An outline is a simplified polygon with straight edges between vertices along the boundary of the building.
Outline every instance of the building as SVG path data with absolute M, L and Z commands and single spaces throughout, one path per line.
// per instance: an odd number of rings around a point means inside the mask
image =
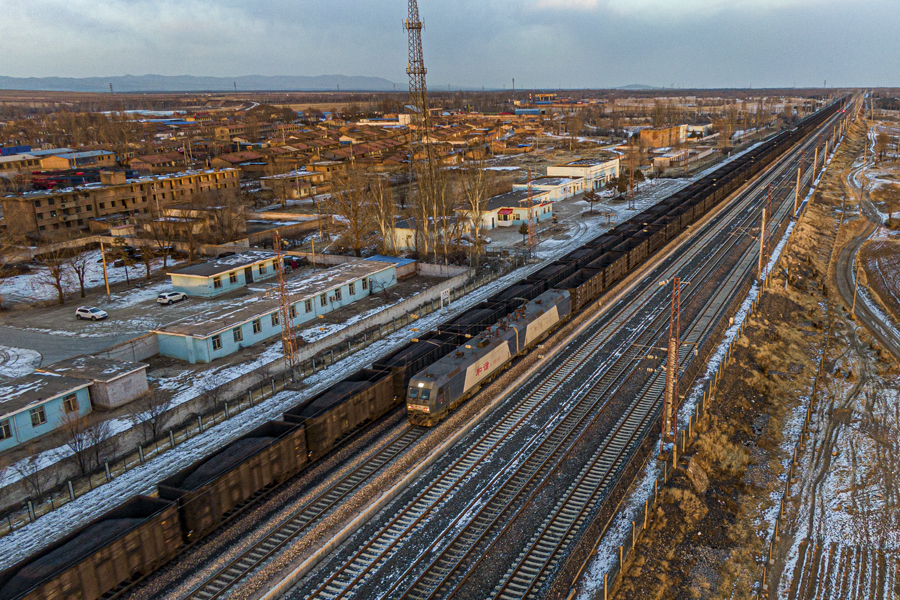
M 67 423 L 91 413 L 92 409 L 88 392 L 89 382 L 84 380 L 36 372 L 29 375 L 11 380 L 0 386 L 0 451 L 9 449 L 59 429 Z
M 116 157 L 115 153 L 104 150 L 94 150 L 96 151 L 73 152 L 47 156 L 41 159 L 41 168 L 44 170 L 59 170 L 91 168 L 108 168 L 116 166 Z
M 615 154 L 609 153 L 598 157 L 578 160 L 559 165 L 548 166 L 548 176 L 575 178 L 582 178 L 584 191 L 602 189 L 608 182 L 618 179 L 620 171 L 620 157 Z
M 53 374 L 65 377 L 87 381 L 89 385 L 88 390 L 91 404 L 94 409 L 113 409 L 124 405 L 149 391 L 146 373 L 148 365 L 141 363 L 84 355 L 80 355 L 38 369 L 38 372 Z
M 643 146 L 652 148 L 671 147 L 680 145 L 686 142 L 688 127 L 687 125 L 679 125 L 661 128 L 644 129 L 640 131 L 640 142 Z
M 488 200 L 482 213 L 481 224 L 482 229 L 489 230 L 499 227 L 518 227 L 523 223 L 527 223 L 530 218 L 530 212 L 527 204 L 529 196 L 528 190 L 516 190 L 493 197 Z M 532 198 L 535 222 L 539 222 L 553 218 L 552 203 L 547 192 L 532 192 Z M 471 224 L 472 220 L 471 211 L 465 208 L 456 210 L 461 217 Z
M 282 331 L 279 298 L 269 291 L 238 299 L 223 305 L 219 305 L 212 311 L 180 320 L 153 331 L 158 339 L 161 355 L 193 363 L 208 363 L 216 359 L 230 355 L 252 344 L 280 336 Z M 287 287 L 291 302 L 292 327 L 313 321 L 319 316 L 338 309 L 364 297 L 396 284 L 396 269 L 393 263 L 359 260 L 289 281 Z
M 536 192 L 545 192 L 547 195 L 547 199 L 553 202 L 564 200 L 585 191 L 587 184 L 584 178 L 578 177 L 569 177 L 547 176 L 534 179 L 530 182 L 532 190 Z M 529 182 L 513 185 L 513 191 L 529 190 Z
M 260 189 L 273 191 L 277 195 L 292 198 L 299 198 L 308 197 L 316 194 L 323 189 L 330 187 L 326 183 L 326 173 L 319 171 L 298 170 L 287 173 L 260 178 Z
M 174 291 L 184 293 L 192 297 L 213 298 L 240 289 L 256 281 L 263 281 L 276 276 L 276 256 L 273 252 L 259 251 L 250 251 L 191 266 L 181 270 L 169 273 Z
M 212 190 L 238 189 L 240 184 L 240 171 L 234 169 L 191 171 L 169 175 L 144 177 L 127 181 L 123 172 L 103 173 L 99 184 L 94 183 L 60 190 L 33 192 L 1 198 L 8 233 L 16 239 L 27 236 L 40 237 L 57 231 L 89 229 L 88 220 L 111 215 L 137 216 L 160 212 L 161 207 L 176 203 L 190 202 L 196 195 Z
M 4 156 L 0 157 L 0 175 L 12 175 L 34 171 L 40 169 L 41 162 L 40 158 L 27 154 L 15 154 L 17 155 Z

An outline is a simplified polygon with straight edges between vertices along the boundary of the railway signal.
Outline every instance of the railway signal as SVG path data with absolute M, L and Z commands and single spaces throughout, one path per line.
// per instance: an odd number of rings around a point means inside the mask
M 666 444 L 673 443 L 673 452 L 677 454 L 677 421 L 679 400 L 678 391 L 678 375 L 680 339 L 680 291 L 682 283 L 681 278 L 677 276 L 673 278 L 671 311 L 670 316 L 670 327 L 667 350 L 666 375 L 660 455 L 664 453 Z

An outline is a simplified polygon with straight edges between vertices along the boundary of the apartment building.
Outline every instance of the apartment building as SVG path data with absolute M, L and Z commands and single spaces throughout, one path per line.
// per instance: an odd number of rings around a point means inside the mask
M 163 206 L 191 201 L 195 195 L 212 190 L 238 189 L 240 184 L 240 171 L 236 169 L 190 171 L 169 175 L 149 176 L 127 181 L 123 172 L 106 172 L 101 175 L 101 182 L 60 190 L 34 192 L 1 198 L 8 233 L 15 238 L 39 237 L 67 230 L 75 232 L 89 229 L 88 220 L 114 215 L 133 216 L 157 213 Z

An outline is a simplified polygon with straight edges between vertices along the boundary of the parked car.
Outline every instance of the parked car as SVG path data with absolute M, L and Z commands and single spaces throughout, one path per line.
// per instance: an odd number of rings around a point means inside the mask
M 175 302 L 186 300 L 189 297 L 185 294 L 180 292 L 169 292 L 165 293 L 159 294 L 156 300 L 159 304 L 171 305 Z
M 76 318 L 79 319 L 101 320 L 109 317 L 107 312 L 95 307 L 78 307 L 75 312 Z

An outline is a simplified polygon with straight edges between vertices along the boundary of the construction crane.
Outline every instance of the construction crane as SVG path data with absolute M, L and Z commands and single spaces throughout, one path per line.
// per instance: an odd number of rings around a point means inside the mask
M 293 316 L 290 295 L 287 289 L 284 256 L 280 235 L 276 232 L 273 236 L 273 246 L 276 258 L 275 265 L 277 276 L 282 341 L 283 347 L 283 359 L 290 372 L 293 380 L 296 363 L 295 346 L 295 329 L 292 322 Z

